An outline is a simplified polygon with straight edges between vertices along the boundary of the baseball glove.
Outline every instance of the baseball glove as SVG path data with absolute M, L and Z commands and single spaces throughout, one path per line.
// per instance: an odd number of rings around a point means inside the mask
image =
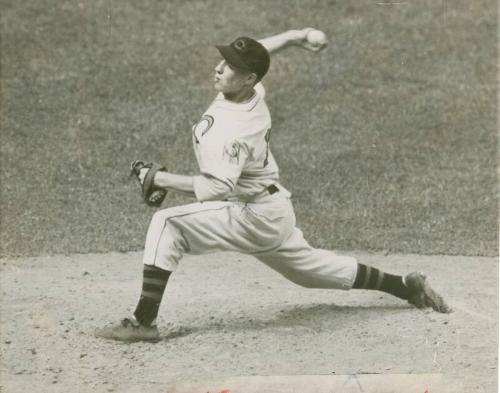
M 156 163 L 145 163 L 139 160 L 136 160 L 131 163 L 131 175 L 135 175 L 141 185 L 142 195 L 144 200 L 147 205 L 155 207 L 160 206 L 164 199 L 167 193 L 167 190 L 154 186 L 154 180 L 155 174 L 159 171 L 166 171 L 166 168 Z M 144 177 L 142 183 L 139 177 L 140 171 L 144 168 L 149 169 Z

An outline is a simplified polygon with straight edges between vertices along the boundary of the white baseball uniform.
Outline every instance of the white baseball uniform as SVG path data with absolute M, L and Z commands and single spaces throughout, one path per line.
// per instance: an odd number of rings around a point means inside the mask
M 193 126 L 193 145 L 201 174 L 194 179 L 194 191 L 199 202 L 158 211 L 153 216 L 147 233 L 143 263 L 174 272 L 184 253 L 197 255 L 221 251 L 236 251 L 252 255 L 290 280 L 305 287 L 320 288 L 351 289 L 357 270 L 357 262 L 355 258 L 337 255 L 331 251 L 312 248 L 304 239 L 301 231 L 295 227 L 296 221 L 289 192 L 278 183 L 279 177 L 278 167 L 269 147 L 271 119 L 265 100 L 265 93 L 262 83 L 257 83 L 253 97 L 248 102 L 236 103 L 226 100 L 222 93 L 218 94 L 198 123 Z M 222 200 L 215 200 L 211 180 L 216 184 L 223 185 L 228 191 Z

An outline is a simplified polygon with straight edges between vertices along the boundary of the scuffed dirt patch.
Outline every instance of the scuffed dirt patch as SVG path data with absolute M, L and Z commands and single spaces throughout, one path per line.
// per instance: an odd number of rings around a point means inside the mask
M 441 374 L 461 383 L 465 392 L 495 392 L 497 370 L 498 272 L 495 258 L 398 255 L 383 256 L 358 254 L 361 260 L 390 272 L 404 274 L 413 270 L 425 270 L 434 287 L 445 296 L 456 312 L 449 315 L 417 310 L 385 294 L 363 291 L 335 291 L 306 289 L 294 285 L 252 258 L 230 253 L 184 259 L 178 271 L 171 277 L 160 312 L 159 325 L 162 341 L 156 344 L 125 344 L 100 340 L 91 335 L 94 329 L 130 315 L 139 296 L 142 270 L 140 253 L 130 253 L 1 260 L 1 312 L 2 392 L 11 393 L 30 391 L 35 387 L 38 392 L 164 392 L 182 384 L 226 379 L 239 376 L 377 374 Z

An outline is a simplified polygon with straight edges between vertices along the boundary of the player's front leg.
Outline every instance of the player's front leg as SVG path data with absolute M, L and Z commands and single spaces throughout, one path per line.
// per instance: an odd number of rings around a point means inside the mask
M 94 334 L 98 337 L 126 342 L 143 341 L 158 341 L 160 337 L 156 325 L 156 320 L 168 280 L 172 272 L 176 270 L 179 262 L 185 252 L 193 254 L 201 254 L 218 251 L 243 251 L 252 245 L 244 238 L 249 229 L 245 226 L 246 221 L 241 219 L 244 203 L 215 202 L 196 203 L 157 211 L 153 216 L 147 233 L 143 262 L 144 266 L 142 292 L 133 316 L 125 319 L 118 325 L 97 329 Z
M 146 341 L 155 342 L 161 340 L 156 324 L 156 320 L 169 277 L 175 269 L 185 250 L 186 246 L 183 241 L 183 237 L 179 230 L 171 221 L 177 217 L 188 217 L 208 210 L 223 207 L 216 203 L 205 204 L 195 203 L 188 205 L 180 206 L 157 211 L 152 217 L 146 238 L 143 260 L 143 277 L 141 294 L 133 315 L 124 319 L 117 325 L 96 329 L 94 333 L 96 337 L 126 342 Z
M 171 272 L 149 265 L 144 265 L 143 272 L 143 281 L 141 295 L 135 310 L 133 316 L 124 319 L 117 325 L 96 329 L 95 334 L 96 337 L 125 342 L 135 342 L 139 341 L 156 342 L 160 340 L 160 336 L 156 324 L 156 320 L 164 292 Z

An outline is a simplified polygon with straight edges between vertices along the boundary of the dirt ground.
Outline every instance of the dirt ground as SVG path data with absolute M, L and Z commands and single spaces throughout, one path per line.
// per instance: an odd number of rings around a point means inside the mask
M 117 321 L 131 313 L 139 294 L 142 270 L 140 253 L 116 253 L 1 260 L 1 391 L 7 393 L 28 392 L 183 392 L 206 393 L 214 381 L 220 381 L 220 389 L 210 391 L 245 392 L 374 392 L 376 380 L 379 392 L 437 392 L 425 385 L 426 375 L 441 376 L 461 387 L 453 392 L 497 392 L 498 310 L 498 269 L 496 258 L 398 255 L 357 255 L 361 260 L 386 270 L 402 274 L 416 269 L 425 271 L 437 290 L 443 293 L 455 311 L 449 315 L 417 310 L 385 294 L 362 291 L 348 292 L 306 289 L 294 285 L 252 258 L 229 253 L 200 257 L 186 257 L 168 285 L 159 320 L 162 341 L 157 344 L 124 344 L 100 340 L 92 336 L 93 328 Z M 334 390 L 332 382 L 358 375 L 357 390 Z M 420 377 L 421 389 L 410 389 L 396 382 Z M 302 388 L 304 381 L 315 381 L 320 385 L 308 389 Z M 288 388 L 279 388 L 277 382 L 290 381 Z M 247 388 L 242 387 L 242 381 L 248 381 Z M 271 379 L 276 383 L 269 389 Z

